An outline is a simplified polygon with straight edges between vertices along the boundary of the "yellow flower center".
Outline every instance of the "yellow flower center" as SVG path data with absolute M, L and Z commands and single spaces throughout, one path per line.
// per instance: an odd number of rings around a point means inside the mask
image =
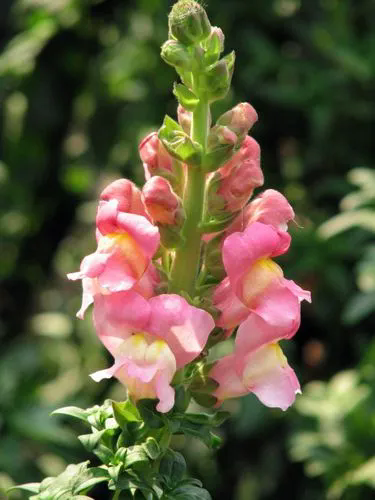
M 243 283 L 243 288 L 242 292 L 243 296 L 243 302 L 249 307 L 255 299 L 266 290 L 271 283 L 283 277 L 283 272 L 279 265 L 270 259 L 268 258 L 262 258 L 257 260 L 244 276 Z

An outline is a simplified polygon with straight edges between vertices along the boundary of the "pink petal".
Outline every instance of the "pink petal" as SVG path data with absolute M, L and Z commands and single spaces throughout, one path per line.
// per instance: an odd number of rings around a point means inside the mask
M 159 402 L 156 407 L 157 410 L 162 413 L 165 413 L 169 411 L 173 408 L 175 401 L 175 393 L 174 389 L 170 386 L 168 378 L 166 374 L 162 370 L 156 375 L 154 384 L 156 395 L 159 400 Z
M 289 247 L 290 243 L 290 236 L 288 233 L 277 231 L 272 227 L 258 222 L 254 222 L 243 233 L 237 232 L 232 234 L 225 239 L 223 246 L 223 262 L 233 289 L 236 291 L 237 285 L 243 276 L 258 259 L 274 257 L 285 253 Z
M 298 380 L 292 368 L 286 362 L 284 363 L 277 364 L 268 370 L 262 375 L 257 378 L 252 384 L 248 386 L 248 389 L 256 395 L 262 403 L 269 407 L 276 407 L 280 408 L 284 411 L 294 403 L 296 394 L 301 392 Z M 251 359 L 247 362 L 251 363 Z
M 201 353 L 207 341 L 209 334 L 215 326 L 211 315 L 205 311 L 189 305 L 187 301 L 178 295 L 172 294 L 166 294 L 153 297 L 148 301 L 151 308 L 150 320 L 147 326 L 147 331 L 160 338 L 164 339 L 171 349 L 176 359 L 178 369 L 191 361 Z
M 234 367 L 234 363 L 235 359 L 233 354 L 222 358 L 216 363 L 210 372 L 209 376 L 219 383 L 219 387 L 215 391 L 213 395 L 218 398 L 219 402 L 229 398 L 239 397 L 246 394 L 248 390 L 244 385 L 241 379 L 238 375 Z

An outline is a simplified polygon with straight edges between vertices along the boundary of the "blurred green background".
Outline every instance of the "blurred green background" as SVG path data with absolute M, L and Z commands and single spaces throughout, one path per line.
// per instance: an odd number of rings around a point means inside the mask
M 225 403 L 234 416 L 222 429 L 225 446 L 215 455 L 195 441 L 176 440 L 175 447 L 185 452 L 193 475 L 202 479 L 215 500 L 269 500 L 286 496 L 301 500 L 334 499 L 363 500 L 375 498 L 375 342 L 373 337 L 375 302 L 375 151 L 375 4 L 373 0 L 230 0 L 212 0 L 206 5 L 212 24 L 222 28 L 226 36 L 226 53 L 235 48 L 237 57 L 232 93 L 213 109 L 214 117 L 239 101 L 250 101 L 261 116 L 252 133 L 262 147 L 266 187 L 282 190 L 297 212 L 297 224 L 292 225 L 293 243 L 290 253 L 281 260 L 286 276 L 313 291 L 313 305 L 303 305 L 302 326 L 294 341 L 283 346 L 303 385 L 303 394 L 287 413 L 262 407 L 253 396 Z M 164 0 L 0 0 L 0 102 L 1 106 L 0 217 L 0 499 L 10 485 L 61 473 L 67 463 L 87 460 L 87 454 L 75 437 L 81 428 L 49 414 L 53 409 L 69 404 L 86 406 L 101 402 L 105 397 L 124 398 L 124 389 L 115 383 L 94 384 L 87 376 L 109 362 L 92 329 L 90 315 L 82 323 L 74 318 L 81 298 L 80 285 L 66 281 L 65 273 L 77 270 L 82 257 L 95 249 L 94 222 L 96 199 L 105 183 L 124 175 L 141 185 L 143 172 L 137 151 L 138 141 L 148 132 L 159 127 L 165 113 L 175 116 L 176 104 L 170 88 L 177 75 L 159 58 L 159 47 L 167 37 L 166 15 L 172 2 Z M 98 489 L 96 498 L 105 499 L 105 494 Z

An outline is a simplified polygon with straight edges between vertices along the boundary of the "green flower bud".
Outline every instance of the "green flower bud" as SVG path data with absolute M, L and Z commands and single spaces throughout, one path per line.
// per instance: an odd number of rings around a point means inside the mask
M 170 34 L 184 45 L 190 45 L 195 44 L 207 38 L 211 32 L 211 26 L 207 15 L 203 7 L 199 3 L 192 0 L 179 0 L 173 7 L 169 16 L 169 26 Z
M 171 66 L 183 68 L 183 69 L 188 71 L 191 70 L 192 64 L 192 57 L 190 53 L 186 47 L 182 44 L 175 40 L 167 40 L 163 45 L 161 49 L 161 56 L 164 61 Z
M 207 65 L 215 63 L 219 58 L 224 49 L 224 35 L 221 29 L 217 27 L 213 27 L 210 36 L 204 42 L 203 46 L 205 50 L 204 60 Z
M 229 90 L 234 67 L 234 62 L 235 56 L 233 51 L 232 53 L 213 64 L 207 68 L 204 76 L 203 83 L 204 88 L 208 95 L 210 101 L 213 101 L 224 98 L 228 91 Z

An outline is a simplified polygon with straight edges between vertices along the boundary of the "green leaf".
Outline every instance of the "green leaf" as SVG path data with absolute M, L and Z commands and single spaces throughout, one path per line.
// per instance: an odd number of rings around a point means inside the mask
M 217 402 L 217 398 L 213 395 L 201 392 L 192 392 L 192 396 L 197 403 L 205 408 L 212 408 L 215 406 Z
M 141 421 L 141 417 L 137 408 L 132 402 L 128 400 L 124 402 L 112 402 L 113 413 L 116 420 L 120 426 L 122 428 L 126 426 L 128 422 L 134 422 Z
M 183 455 L 170 449 L 169 448 L 161 460 L 159 468 L 159 472 L 163 477 L 166 483 L 169 484 L 174 485 L 180 482 L 183 478 L 186 472 L 186 462 Z
M 70 406 L 68 407 L 64 407 L 56 410 L 51 413 L 51 415 L 56 415 L 58 414 L 70 416 L 84 421 L 87 422 L 87 419 L 90 414 L 89 410 L 85 409 L 82 409 L 74 406 Z
M 184 108 L 189 111 L 194 111 L 199 102 L 199 98 L 190 90 L 184 85 L 180 84 L 174 83 L 173 92 L 180 104 Z
M 106 429 L 99 431 L 95 431 L 92 433 L 78 436 L 78 438 L 86 449 L 89 451 L 93 451 L 95 447 L 96 447 L 103 437 L 110 437 L 114 434 L 112 429 Z
M 204 489 L 194 485 L 188 484 L 184 484 L 186 485 L 179 486 L 172 491 L 170 495 L 172 499 L 179 500 L 211 500 L 211 497 L 208 491 Z
M 25 484 L 14 486 L 8 489 L 8 493 L 15 490 L 21 490 L 28 491 L 34 493 L 38 493 L 40 488 L 40 483 L 25 483 Z
M 137 406 L 140 413 L 147 426 L 151 428 L 156 429 L 162 428 L 165 424 L 163 419 L 160 415 L 155 409 L 155 400 L 145 399 L 138 401 Z
M 148 437 L 145 443 L 142 445 L 146 453 L 150 459 L 154 460 L 159 456 L 161 451 L 158 442 L 152 437 Z
M 127 468 L 131 467 L 133 464 L 141 462 L 148 462 L 149 458 L 143 446 L 141 445 L 135 445 L 127 448 L 127 451 L 123 461 L 124 467 Z
M 90 488 L 101 482 L 108 481 L 109 476 L 106 470 L 102 468 L 88 468 L 89 461 L 81 463 L 68 465 L 61 474 L 56 477 L 50 477 L 43 480 L 37 490 L 35 482 L 28 485 L 22 485 L 21 488 L 38 494 L 30 498 L 39 499 L 47 499 L 51 498 L 56 499 L 66 499 L 75 498 L 79 493 L 84 492 Z

